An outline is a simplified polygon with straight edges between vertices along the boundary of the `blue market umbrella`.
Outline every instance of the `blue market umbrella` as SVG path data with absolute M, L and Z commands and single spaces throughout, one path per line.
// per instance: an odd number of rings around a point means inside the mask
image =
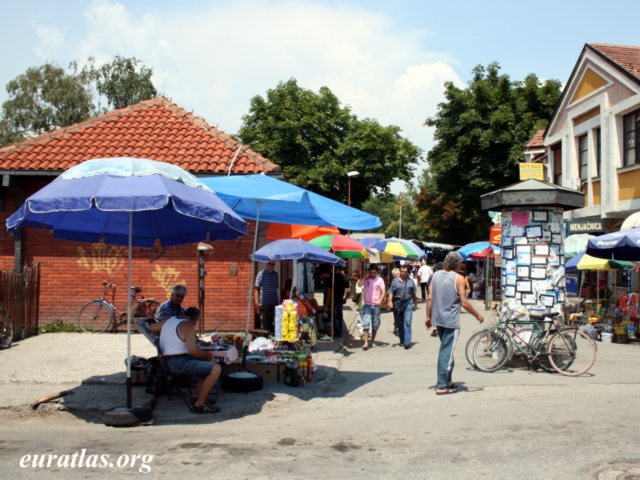
M 480 253 L 493 246 L 488 242 L 475 242 L 465 245 L 458 250 L 457 250 L 462 256 L 465 260 L 475 253 Z
M 166 246 L 196 242 L 208 239 L 234 239 L 246 233 L 247 224 L 208 188 L 192 175 L 175 165 L 140 158 L 105 158 L 86 161 L 66 171 L 52 182 L 34 194 L 5 222 L 10 234 L 22 227 L 51 229 L 55 238 L 78 241 L 128 245 L 128 292 L 131 286 L 131 258 L 132 246 L 153 246 L 156 241 Z M 130 338 L 131 328 L 131 299 L 129 296 L 127 312 L 127 359 L 131 354 Z M 127 361 L 127 408 L 131 409 L 131 369 Z
M 257 250 L 252 256 L 254 261 L 266 262 L 271 261 L 293 260 L 301 262 L 312 262 L 332 264 L 342 266 L 346 265 L 345 261 L 333 254 L 303 240 L 297 239 L 286 239 L 274 241 Z
M 636 261 L 640 260 L 640 228 L 635 228 L 631 229 L 602 235 L 589 239 L 587 246 L 586 253 L 594 257 L 619 260 Z

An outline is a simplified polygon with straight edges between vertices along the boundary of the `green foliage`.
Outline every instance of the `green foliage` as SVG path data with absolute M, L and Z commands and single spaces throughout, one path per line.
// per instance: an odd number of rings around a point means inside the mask
M 360 172 L 360 176 L 352 178 L 351 204 L 358 207 L 374 193 L 383 195 L 389 193 L 389 186 L 394 178 L 409 180 L 421 153 L 417 147 L 401 136 L 399 127 L 393 126 L 383 126 L 373 119 L 359 119 L 351 113 L 327 87 L 321 87 L 317 93 L 299 87 L 294 78 L 267 91 L 266 98 L 256 96 L 252 98 L 249 113 L 243 117 L 243 123 L 238 134 L 242 142 L 281 166 L 288 181 L 342 202 L 347 202 L 347 172 L 355 170 Z
M 385 234 L 386 237 L 397 237 L 420 240 L 427 238 L 427 232 L 420 217 L 420 213 L 416 205 L 414 192 L 409 192 L 396 195 L 389 194 L 370 198 L 362 204 L 362 210 L 375 215 L 379 217 L 383 225 L 378 231 Z M 400 232 L 400 217 L 402 217 L 402 232 Z
M 488 215 L 480 210 L 480 195 L 518 181 L 518 163 L 524 160 L 523 152 L 524 144 L 537 129 L 543 128 L 552 115 L 561 95 L 560 81 L 550 80 L 541 83 L 533 73 L 521 81 L 513 81 L 506 75 L 501 75 L 499 64 L 493 63 L 486 67 L 477 66 L 467 88 L 461 89 L 450 83 L 446 84 L 445 101 L 439 105 L 436 115 L 426 120 L 426 125 L 434 127 L 436 144 L 427 156 L 430 168 L 423 178 L 417 202 L 427 230 L 433 233 L 433 239 L 457 244 L 487 239 L 489 222 Z
M 6 87 L 9 98 L 2 104 L 2 118 L 0 118 L 0 145 L 10 144 L 32 136 L 38 135 L 85 120 L 102 110 L 94 102 L 94 92 L 97 92 L 97 101 L 104 97 L 108 105 L 114 108 L 120 108 L 158 95 L 151 81 L 152 70 L 142 65 L 136 58 L 125 58 L 117 56 L 112 62 L 96 68 L 91 57 L 85 66 L 79 68 L 76 62 L 72 62 L 68 72 L 56 65 L 48 63 L 38 67 L 32 67 L 8 83 Z
M 2 106 L 2 134 L 3 140 L 19 139 L 31 134 L 36 135 L 52 131 L 58 128 L 87 119 L 92 113 L 91 97 L 79 76 L 67 73 L 60 67 L 48 63 L 38 67 L 33 67 L 9 82 L 5 87 L 10 97 Z
M 40 334 L 49 333 L 56 333 L 79 332 L 84 331 L 74 324 L 66 323 L 62 320 L 56 320 L 47 324 L 40 326 L 39 331 Z
M 145 66 L 137 58 L 126 58 L 117 55 L 113 61 L 96 68 L 93 59 L 89 59 L 82 71 L 83 77 L 94 81 L 97 92 L 106 98 L 110 108 L 119 109 L 157 96 L 157 92 L 151 80 L 153 70 Z

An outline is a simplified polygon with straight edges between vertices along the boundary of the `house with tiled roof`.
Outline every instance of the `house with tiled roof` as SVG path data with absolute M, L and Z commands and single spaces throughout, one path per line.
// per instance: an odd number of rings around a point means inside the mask
M 640 209 L 640 108 L 640 46 L 613 45 L 604 43 L 587 43 L 582 50 L 567 82 L 559 103 L 544 133 L 544 147 L 547 158 L 547 177 L 550 182 L 585 192 L 585 203 L 583 208 L 565 212 L 569 233 L 612 231 L 617 229 L 624 218 Z
M 544 129 L 537 130 L 526 143 L 524 147 L 525 162 L 536 163 L 541 163 L 545 164 L 547 159 L 546 150 L 544 144 Z
M 91 158 L 130 157 L 146 158 L 176 164 L 196 175 L 263 174 L 282 176 L 279 167 L 234 138 L 165 98 L 154 98 L 18 143 L 0 148 L 1 202 L 0 214 L 2 222 L 30 195 L 44 186 L 66 169 Z M 17 237 L 11 237 L 6 232 L 0 236 L 0 269 L 8 270 L 36 262 L 40 264 L 41 279 L 39 311 L 41 324 L 56 320 L 73 322 L 82 304 L 102 294 L 101 283 L 103 279 L 122 286 L 126 285 L 126 249 L 115 246 L 55 240 L 49 231 L 25 228 Z M 254 225 L 251 221 L 248 236 L 232 241 L 218 241 L 211 243 L 212 249 L 206 253 L 206 327 L 226 330 L 243 329 L 250 269 L 250 257 Z M 136 249 L 133 256 L 133 282 L 143 287 L 143 295 L 165 301 L 173 284 L 182 283 L 188 286 L 187 305 L 198 305 L 198 259 L 197 244 L 164 249 L 160 247 Z M 119 287 L 116 304 L 121 307 L 126 304 L 126 288 Z

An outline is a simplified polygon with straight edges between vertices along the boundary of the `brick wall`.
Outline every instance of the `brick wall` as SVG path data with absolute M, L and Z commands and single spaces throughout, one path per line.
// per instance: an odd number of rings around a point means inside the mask
M 74 323 L 81 306 L 89 300 L 102 294 L 101 281 L 105 279 L 118 285 L 115 305 L 126 312 L 127 258 L 126 247 L 55 240 L 49 231 L 36 229 L 25 229 L 23 235 L 24 262 L 38 261 L 41 265 L 40 325 L 59 319 Z M 205 329 L 244 330 L 250 267 L 250 255 L 253 245 L 254 222 L 251 222 L 247 235 L 236 240 L 211 242 L 212 250 L 205 253 L 207 274 L 205 282 Z M 198 305 L 198 260 L 197 243 L 167 248 L 144 248 L 134 247 L 132 257 L 132 283 L 143 288 L 142 296 L 152 297 L 162 302 L 168 298 L 172 286 L 176 283 L 184 283 L 189 289 L 185 302 L 185 306 Z M 13 269 L 14 240 L 3 227 L 0 236 L 0 269 Z M 7 194 L 4 209 L 0 216 L 3 226 L 6 219 L 16 208 L 13 195 Z M 26 192 L 26 197 L 41 187 L 40 181 L 36 181 Z M 231 268 L 237 264 L 237 274 L 231 275 Z

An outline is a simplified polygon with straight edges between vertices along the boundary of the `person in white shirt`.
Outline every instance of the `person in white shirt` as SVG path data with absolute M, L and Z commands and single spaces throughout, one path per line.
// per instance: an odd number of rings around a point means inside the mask
M 422 301 L 425 303 L 428 292 L 429 283 L 433 274 L 433 271 L 424 258 L 420 267 L 418 271 L 418 275 L 421 289 L 421 293 Z

